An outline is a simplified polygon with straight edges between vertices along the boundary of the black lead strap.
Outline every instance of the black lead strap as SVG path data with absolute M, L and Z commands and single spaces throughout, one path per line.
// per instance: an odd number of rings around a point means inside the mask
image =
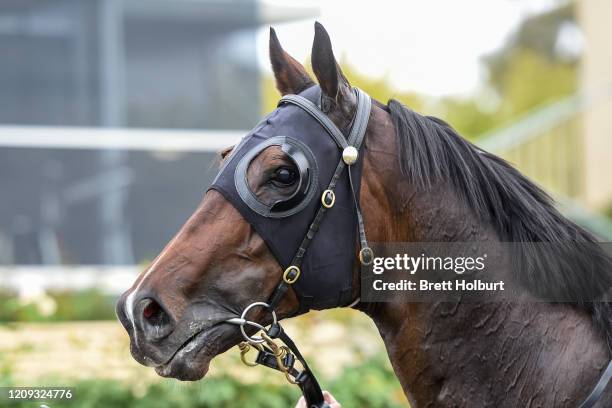
M 309 408 L 326 408 L 330 406 L 324 401 L 322 389 L 308 365 L 305 359 L 294 342 L 286 333 L 278 323 L 270 327 L 268 334 L 272 339 L 278 339 L 284 343 L 291 352 L 284 356 L 283 367 L 279 367 L 278 361 L 272 350 L 265 349 L 259 353 L 256 360 L 257 363 L 282 372 L 287 370 L 300 388 Z M 294 366 L 296 358 L 303 367 L 302 371 L 298 371 Z

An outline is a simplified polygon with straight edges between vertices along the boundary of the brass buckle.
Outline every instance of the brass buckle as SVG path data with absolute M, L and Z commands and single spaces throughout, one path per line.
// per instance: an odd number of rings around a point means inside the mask
M 326 209 L 332 208 L 335 202 L 335 194 L 333 190 L 327 189 L 322 193 L 321 200 L 323 207 L 328 208 Z M 329 200 L 328 202 L 328 197 L 332 197 Z
M 369 247 L 366 246 L 359 251 L 359 259 L 361 263 L 361 264 L 366 266 L 371 264 L 373 261 L 374 255 L 373 250 Z
M 301 273 L 300 268 L 296 266 L 292 265 L 287 268 L 286 269 L 283 274 L 283 279 L 286 283 L 291 285 L 297 281 Z M 292 278 L 290 275 L 291 272 L 294 272 L 295 274 Z

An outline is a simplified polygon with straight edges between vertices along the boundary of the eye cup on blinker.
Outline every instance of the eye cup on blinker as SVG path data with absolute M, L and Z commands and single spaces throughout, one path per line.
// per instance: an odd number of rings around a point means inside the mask
M 238 163 L 235 170 L 234 179 L 237 192 L 247 206 L 260 215 L 271 218 L 282 218 L 295 214 L 305 208 L 313 197 L 317 188 L 318 167 L 312 151 L 306 145 L 298 140 L 285 136 L 275 136 L 264 141 L 247 152 Z M 271 203 L 263 203 L 249 187 L 247 177 L 248 167 L 258 154 L 270 146 L 279 146 L 295 165 L 298 171 L 298 184 L 293 193 L 289 198 Z

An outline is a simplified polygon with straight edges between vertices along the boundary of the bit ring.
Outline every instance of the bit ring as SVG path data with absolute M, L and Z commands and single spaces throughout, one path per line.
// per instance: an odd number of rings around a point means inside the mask
M 247 342 L 254 344 L 261 344 L 265 342 L 264 338 L 260 336 L 251 336 L 247 335 L 244 326 L 247 325 L 253 326 L 265 332 L 266 328 L 258 323 L 247 320 L 246 317 L 248 313 L 251 309 L 255 307 L 259 307 L 270 308 L 269 304 L 262 302 L 254 302 L 246 307 L 243 311 L 240 318 L 243 321 L 239 324 L 241 333 Z M 271 313 L 273 320 L 274 325 L 278 323 L 277 317 L 275 311 L 271 309 Z

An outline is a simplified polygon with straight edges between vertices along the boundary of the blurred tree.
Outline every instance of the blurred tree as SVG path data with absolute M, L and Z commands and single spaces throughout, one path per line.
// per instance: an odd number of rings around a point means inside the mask
M 467 138 L 472 139 L 484 132 L 495 127 L 498 123 L 495 113 L 490 110 L 486 110 L 479 101 L 477 97 L 467 98 L 448 97 L 437 102 L 433 107 L 435 111 L 434 114 L 442 118 L 456 129 L 458 133 Z
M 565 35 L 579 35 L 575 17 L 574 3 L 570 3 L 524 20 L 500 50 L 484 58 L 483 62 L 488 74 L 487 86 L 497 94 L 500 102 L 493 123 L 497 125 L 512 121 L 518 116 L 539 106 L 568 96 L 576 92 L 578 85 L 577 71 L 580 57 L 580 50 L 569 50 L 563 40 Z
M 538 107 L 571 95 L 576 92 L 578 85 L 577 71 L 580 57 L 580 49 L 569 49 L 563 40 L 567 35 L 571 36 L 580 35 L 575 19 L 574 3 L 569 3 L 538 15 L 525 19 L 499 50 L 483 58 L 482 62 L 487 76 L 479 93 L 471 98 L 445 98 L 436 105 L 439 113 L 463 135 L 469 138 L 475 138 L 498 127 L 512 122 L 522 115 Z M 494 95 L 483 100 L 482 95 Z
M 516 60 L 521 58 L 529 50 L 531 55 L 536 55 L 550 65 L 564 65 L 575 68 L 579 61 L 579 55 L 566 52 L 562 39 L 563 32 L 570 27 L 577 27 L 575 16 L 574 3 L 568 4 L 528 18 L 523 21 L 515 32 L 498 51 L 486 56 L 483 60 L 489 75 L 489 84 L 502 95 L 511 90 L 505 80 L 510 72 L 516 70 Z
M 492 81 L 491 85 L 502 90 L 501 101 L 497 114 L 497 122 L 506 122 L 515 118 L 519 115 L 540 105 L 554 101 L 573 94 L 577 90 L 578 80 L 575 64 L 560 63 L 552 61 L 530 49 L 519 49 L 513 51 L 514 57 L 509 62 L 506 69 L 500 73 L 496 83 Z

